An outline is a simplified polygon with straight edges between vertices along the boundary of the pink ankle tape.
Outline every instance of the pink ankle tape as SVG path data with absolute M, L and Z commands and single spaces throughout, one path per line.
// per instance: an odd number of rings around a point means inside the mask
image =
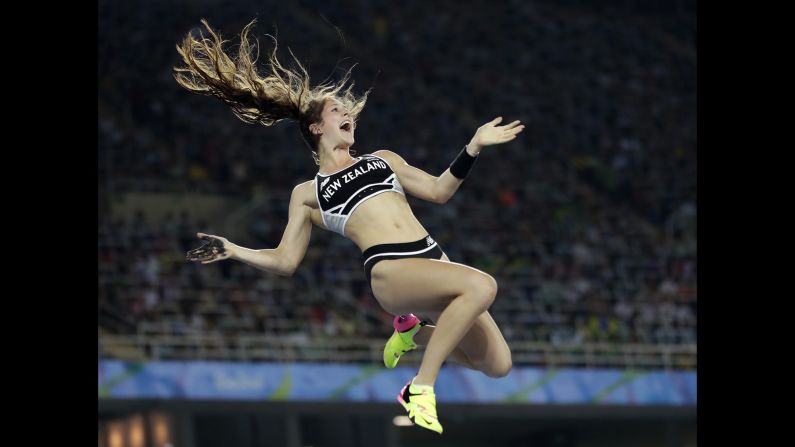
M 408 314 L 406 315 L 396 316 L 393 321 L 393 327 L 399 332 L 404 332 L 409 330 L 416 325 L 420 321 L 417 317 L 412 314 Z

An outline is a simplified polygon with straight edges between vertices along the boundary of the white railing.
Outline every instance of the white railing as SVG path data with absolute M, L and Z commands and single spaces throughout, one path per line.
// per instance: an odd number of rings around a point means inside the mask
M 335 338 L 312 338 L 303 334 L 291 336 L 243 335 L 232 338 L 203 333 L 181 335 L 101 335 L 100 340 L 101 357 L 128 360 L 212 360 L 245 361 L 374 363 L 381 363 L 385 339 Z M 517 341 L 509 342 L 515 364 L 554 367 L 604 367 L 650 369 L 695 369 L 697 365 L 697 348 L 695 344 L 685 345 L 652 345 L 595 343 L 583 344 L 559 344 Z M 401 360 L 401 364 L 418 364 L 421 358 L 421 350 L 409 352 Z

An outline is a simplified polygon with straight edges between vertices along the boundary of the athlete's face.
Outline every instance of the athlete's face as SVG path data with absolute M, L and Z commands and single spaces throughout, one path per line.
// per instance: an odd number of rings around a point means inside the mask
M 342 145 L 349 147 L 353 145 L 354 141 L 354 124 L 347 109 L 337 100 L 330 99 L 325 102 L 323 110 L 321 114 L 321 123 L 315 124 L 315 132 L 321 132 L 321 139 L 325 139 L 328 143 L 334 147 Z

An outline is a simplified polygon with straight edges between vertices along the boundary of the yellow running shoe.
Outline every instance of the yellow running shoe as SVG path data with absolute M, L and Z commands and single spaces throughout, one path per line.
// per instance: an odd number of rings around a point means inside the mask
M 412 380 L 402 389 L 397 399 L 408 412 L 409 418 L 414 424 L 441 434 L 443 433 L 443 426 L 439 423 L 436 411 L 436 403 L 434 391 L 432 386 L 422 385 L 415 385 Z
M 383 356 L 384 363 L 387 368 L 394 368 L 397 364 L 400 356 L 407 352 L 416 348 L 418 346 L 413 341 L 414 336 L 424 324 L 413 314 L 396 316 L 393 321 L 394 332 L 387 342 L 384 349 Z

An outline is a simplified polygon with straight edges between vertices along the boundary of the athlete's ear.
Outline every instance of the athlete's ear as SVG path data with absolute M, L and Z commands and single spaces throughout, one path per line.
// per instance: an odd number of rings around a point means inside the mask
M 315 135 L 322 135 L 322 131 L 321 127 L 319 123 L 311 123 L 309 127 L 310 132 Z

